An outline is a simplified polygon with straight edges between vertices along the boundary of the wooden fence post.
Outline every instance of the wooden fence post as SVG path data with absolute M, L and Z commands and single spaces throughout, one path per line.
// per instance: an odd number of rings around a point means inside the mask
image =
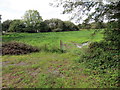
M 63 50 L 63 44 L 61 39 L 60 42 L 60 50 Z
M 47 45 L 45 43 L 45 50 L 47 50 Z

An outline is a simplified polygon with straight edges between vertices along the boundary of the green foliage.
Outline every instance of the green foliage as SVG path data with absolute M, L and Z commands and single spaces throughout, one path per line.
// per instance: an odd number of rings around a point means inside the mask
M 79 30 L 77 26 L 73 23 L 69 21 L 61 21 L 63 20 L 53 18 L 53 19 L 43 21 L 42 18 L 37 10 L 30 10 L 26 11 L 24 15 L 22 20 L 14 20 L 12 21 L 8 20 L 4 22 L 3 22 L 2 26 L 3 24 L 3 30 L 5 30 L 9 29 L 9 32 L 27 32 L 31 33 L 42 32 L 52 32 L 50 31 L 54 32 L 69 31 L 77 31 Z
M 29 10 L 27 11 L 26 11 L 23 17 L 23 20 L 26 27 L 26 32 L 39 32 L 40 30 L 39 31 L 40 25 L 40 23 L 44 21 L 43 20 L 38 11 L 36 10 Z
M 120 52 L 117 51 L 119 50 L 113 49 L 110 47 L 112 46 L 105 42 L 98 42 L 100 43 L 95 42 L 90 44 L 88 49 L 82 54 L 80 58 L 80 62 L 86 62 L 87 65 L 88 63 L 88 67 L 95 69 L 100 69 L 102 70 L 110 68 L 118 68 L 119 63 L 119 59 L 117 58 L 120 58 L 119 55 Z
M 9 31 L 12 32 L 24 32 L 25 28 L 25 27 L 24 23 L 20 20 L 13 20 L 9 27 Z
M 91 28 L 91 24 L 81 23 L 83 24 L 80 24 L 78 25 L 79 29 L 90 29 Z
M 107 28 L 107 24 L 106 26 L 107 23 L 99 22 L 91 22 L 93 23 L 85 24 L 87 23 L 78 24 L 79 29 L 100 29 Z
M 39 32 L 50 32 L 51 31 L 49 27 L 45 22 L 41 22 L 40 25 L 39 30 L 40 28 Z
M 43 21 L 49 26 L 49 27 L 52 32 L 58 32 L 63 31 L 64 27 L 64 25 L 63 21 L 59 19 L 53 19 L 55 18 L 48 20 Z
M 55 18 L 48 20 L 43 21 L 49 26 L 50 31 L 55 32 L 68 31 L 78 31 L 79 30 L 77 26 L 73 23 L 69 21 L 63 21 L 59 19 L 53 19 Z
M 77 26 L 73 23 L 69 21 L 64 21 L 64 31 L 78 31 L 79 30 Z
M 96 71 L 92 73 L 95 74 L 92 76 L 97 78 L 99 79 L 97 79 L 99 83 L 100 81 L 100 87 L 104 87 L 103 88 L 107 86 L 110 87 L 108 86 L 113 87 L 119 87 L 119 78 L 118 74 L 119 66 L 119 61 L 120 55 L 119 55 L 120 53 L 118 49 L 116 49 L 110 48 L 114 45 L 111 45 L 108 43 L 101 41 L 102 42 L 97 43 L 99 42 L 95 42 L 90 44 L 88 49 L 84 49 L 83 52 L 79 53 L 80 57 L 79 55 L 79 63 L 83 63 L 87 65 L 84 65 L 88 68 L 93 69 L 91 70 L 95 70 Z M 100 76 L 102 78 L 99 78 Z M 103 80 L 100 79 L 103 78 Z M 105 83 L 108 82 L 110 83 Z
M 108 24 L 108 28 L 106 29 L 104 33 L 105 35 L 104 39 L 108 42 L 110 42 L 108 43 L 112 46 L 110 47 L 114 49 L 119 49 L 120 38 L 119 40 L 120 36 L 120 31 L 119 26 L 119 22 L 109 22 Z
M 12 20 L 7 20 L 3 22 L 2 25 L 2 30 L 4 31 L 8 31 L 11 23 L 12 23 Z

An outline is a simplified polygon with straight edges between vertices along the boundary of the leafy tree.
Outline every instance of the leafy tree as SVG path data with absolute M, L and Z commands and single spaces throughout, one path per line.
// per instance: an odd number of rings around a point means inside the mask
M 2 30 L 7 32 L 11 23 L 12 23 L 12 20 L 7 20 L 3 22 L 2 25 Z
M 83 21 L 87 23 L 90 21 L 100 22 L 105 20 L 109 20 L 109 21 L 113 19 L 109 17 L 113 16 L 114 18 L 113 14 L 117 13 L 116 10 L 112 10 L 115 9 L 115 5 L 119 2 L 108 2 L 111 0 L 100 0 L 102 1 L 89 0 L 85 1 L 87 0 L 73 0 L 75 1 L 71 0 L 55 0 L 57 1 L 51 4 L 54 5 L 58 7 L 61 6 L 64 8 L 63 13 L 63 14 L 67 13 L 71 13 L 72 15 L 71 19 L 75 19 L 79 22 L 80 20 L 85 20 Z M 84 19 L 83 18 L 85 16 L 87 17 Z M 117 14 L 117 18 L 119 15 Z M 119 10 L 119 7 L 118 8 Z
M 38 11 L 36 10 L 30 10 L 26 11 L 23 17 L 24 24 L 26 25 L 26 31 L 29 32 L 39 32 L 40 31 L 39 27 L 40 29 L 40 23 L 44 21 L 43 20 Z
M 25 27 L 24 23 L 20 20 L 13 20 L 11 24 L 10 23 L 9 31 L 12 32 L 25 32 Z
M 91 28 L 91 24 L 83 23 L 82 24 L 78 24 L 79 29 L 90 29 Z
M 45 22 L 41 22 L 40 25 L 40 32 L 50 32 L 51 31 L 49 27 Z
M 63 31 L 64 29 L 63 30 L 64 26 L 64 22 L 63 21 L 59 19 L 53 19 L 55 18 L 49 20 L 45 20 L 45 22 L 49 27 L 51 31 L 56 32 Z
M 73 23 L 69 21 L 64 21 L 64 26 L 65 24 L 64 29 L 64 31 L 78 31 L 79 30 L 77 26 Z

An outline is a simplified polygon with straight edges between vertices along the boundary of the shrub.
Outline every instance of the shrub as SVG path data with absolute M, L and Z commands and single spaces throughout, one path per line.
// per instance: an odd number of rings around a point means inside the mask
M 17 55 L 30 53 L 34 52 L 38 52 L 40 50 L 36 47 L 34 47 L 23 43 L 13 42 L 9 42 L 7 43 L 3 43 L 2 48 L 2 55 Z
M 84 62 L 89 65 L 87 66 L 94 69 L 98 69 L 98 68 L 102 70 L 103 68 L 103 70 L 109 68 L 118 68 L 119 60 L 120 56 L 119 55 L 119 51 L 116 49 L 112 49 L 108 43 L 104 42 L 101 42 L 97 43 L 99 42 L 95 42 L 90 44 L 88 49 L 82 54 L 81 54 L 79 63 L 80 62 Z

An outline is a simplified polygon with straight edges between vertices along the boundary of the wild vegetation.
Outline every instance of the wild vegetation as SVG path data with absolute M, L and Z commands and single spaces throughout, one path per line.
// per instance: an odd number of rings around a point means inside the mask
M 74 43 L 81 44 L 88 41 L 94 42 L 95 41 L 101 41 L 103 37 L 102 32 L 103 34 L 103 30 L 95 35 L 93 38 L 90 37 L 93 32 L 94 34 L 94 30 L 83 30 L 81 31 L 59 32 L 55 32 L 37 33 L 14 33 L 3 35 L 3 42 L 8 42 L 15 41 L 28 44 L 40 48 L 40 52 L 23 55 L 7 55 L 3 56 L 3 87 L 28 87 L 51 88 L 49 87 L 56 88 L 65 88 L 86 87 L 102 87 L 99 85 L 99 81 L 95 82 L 94 83 L 94 79 L 98 79 L 93 77 L 90 70 L 85 68 L 84 63 L 83 65 L 79 63 L 78 64 L 78 60 L 81 49 L 75 46 Z M 65 45 L 66 43 L 67 47 L 63 46 L 63 50 L 66 52 L 61 52 L 60 45 L 60 39 Z M 4 77 L 9 77 L 7 78 Z
M 118 73 L 119 69 L 119 64 L 120 52 L 119 48 L 120 36 L 120 31 L 119 27 L 120 19 L 119 13 L 120 7 L 120 2 L 110 2 L 106 3 L 102 2 L 84 2 L 77 0 L 75 1 L 69 0 L 65 2 L 62 0 L 60 1 L 58 0 L 57 6 L 62 5 L 64 9 L 63 13 L 67 13 L 76 12 L 74 18 L 78 20 L 84 15 L 88 16 L 82 24 L 76 25 L 69 21 L 63 21 L 59 19 L 52 19 L 43 21 L 39 14 L 36 10 L 32 10 L 26 11 L 23 19 L 21 20 L 7 21 L 2 24 L 6 31 L 10 32 L 2 36 L 3 38 L 3 42 L 15 41 L 27 44 L 38 47 L 41 51 L 37 53 L 33 53 L 25 55 L 21 55 L 19 56 L 15 55 L 11 56 L 7 55 L 3 56 L 3 87 L 28 87 L 51 88 L 107 88 L 116 88 L 120 86 L 119 82 L 120 78 Z M 104 19 L 108 19 L 108 23 L 104 23 Z M 85 46 L 81 47 L 85 42 L 89 43 Z M 92 19 L 95 23 L 89 23 Z M 30 17 L 28 17 L 33 15 L 34 20 Z M 20 32 L 29 32 L 27 33 L 18 33 Z M 94 12 L 90 11 L 94 8 Z M 68 30 L 70 32 L 64 32 Z M 83 15 L 79 14 L 83 13 Z

